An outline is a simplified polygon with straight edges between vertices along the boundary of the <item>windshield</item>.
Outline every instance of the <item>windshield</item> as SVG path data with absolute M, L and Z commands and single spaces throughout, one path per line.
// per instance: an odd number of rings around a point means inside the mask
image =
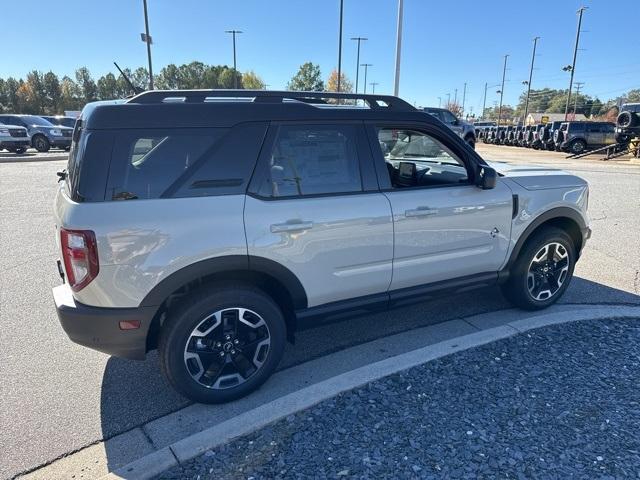
M 54 126 L 52 123 L 40 117 L 36 116 L 28 115 L 26 115 L 21 117 L 24 122 L 29 125 L 33 125 L 49 127 Z

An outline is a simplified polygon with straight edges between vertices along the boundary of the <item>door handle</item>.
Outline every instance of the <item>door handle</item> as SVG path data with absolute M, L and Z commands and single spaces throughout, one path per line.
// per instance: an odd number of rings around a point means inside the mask
M 290 222 L 279 224 L 272 224 L 270 227 L 271 233 L 291 232 L 311 229 L 313 226 L 313 222 L 304 222 L 298 221 L 296 222 Z
M 438 211 L 437 209 L 431 209 L 427 207 L 419 207 L 415 209 L 406 210 L 405 212 L 405 216 L 408 217 L 413 217 L 430 216 L 435 215 L 439 212 Z

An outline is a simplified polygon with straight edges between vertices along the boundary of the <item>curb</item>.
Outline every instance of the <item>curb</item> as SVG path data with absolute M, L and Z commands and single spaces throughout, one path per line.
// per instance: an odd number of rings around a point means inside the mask
M 543 314 L 520 320 L 516 320 L 503 325 L 465 335 L 414 350 L 370 364 L 325 380 L 284 396 L 178 441 L 164 448 L 128 464 L 102 477 L 102 480 L 144 480 L 151 479 L 166 470 L 200 455 L 207 451 L 273 423 L 295 413 L 309 408 L 325 400 L 373 381 L 454 353 L 490 343 L 535 329 L 569 322 L 610 318 L 631 318 L 640 317 L 640 307 L 624 306 L 573 309 L 561 312 Z

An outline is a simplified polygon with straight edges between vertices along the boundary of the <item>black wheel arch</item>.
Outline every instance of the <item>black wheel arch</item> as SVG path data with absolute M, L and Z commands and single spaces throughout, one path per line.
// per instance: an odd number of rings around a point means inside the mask
M 147 338 L 147 351 L 155 349 L 164 314 L 177 301 L 191 290 L 205 285 L 226 284 L 233 282 L 245 283 L 259 288 L 272 297 L 282 309 L 287 325 L 287 334 L 291 342 L 296 329 L 295 311 L 309 306 L 305 289 L 295 274 L 282 265 L 272 260 L 262 257 L 242 255 L 230 255 L 202 260 L 174 272 L 155 286 L 141 302 L 140 307 L 157 307 Z
M 508 272 L 511 267 L 515 262 L 524 246 L 534 233 L 547 226 L 553 226 L 561 229 L 567 232 L 574 242 L 576 253 L 579 257 L 584 241 L 584 233 L 588 228 L 582 215 L 575 209 L 568 207 L 558 207 L 549 210 L 536 217 L 528 226 L 520 236 L 510 255 L 508 262 L 502 272 Z

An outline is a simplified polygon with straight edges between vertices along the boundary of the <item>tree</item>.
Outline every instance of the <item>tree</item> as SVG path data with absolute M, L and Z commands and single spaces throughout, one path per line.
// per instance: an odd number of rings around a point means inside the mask
M 264 89 L 266 86 L 265 82 L 252 70 L 249 71 L 242 74 L 242 84 L 243 88 L 247 89 L 260 90 Z
M 325 87 L 321 77 L 321 73 L 319 65 L 314 64 L 310 62 L 307 62 L 300 66 L 298 71 L 287 84 L 287 90 L 296 91 L 324 91 Z
M 219 88 L 227 89 L 231 89 L 235 88 L 234 76 L 237 76 L 238 78 L 237 82 L 238 88 L 242 88 L 242 77 L 240 73 L 231 68 L 224 66 L 221 72 L 218 77 L 219 84 Z
M 461 117 L 463 112 L 460 104 L 456 102 L 450 102 L 446 104 L 444 108 L 450 111 L 457 117 Z
M 97 100 L 97 87 L 95 82 L 91 76 L 89 71 L 86 67 L 82 67 L 77 69 L 75 73 L 77 84 L 80 90 L 80 97 L 83 104 L 85 103 L 92 102 Z
M 634 89 L 627 92 L 627 94 L 623 96 L 624 100 L 624 102 L 629 103 L 635 103 L 640 102 L 640 89 Z
M 155 85 L 160 89 L 176 89 L 180 88 L 180 72 L 178 68 L 175 64 L 169 64 L 161 69 L 160 73 L 156 76 L 155 81 Z
M 338 75 L 337 70 L 334 69 L 331 73 L 327 81 L 327 91 L 334 92 L 338 92 Z M 344 73 L 341 73 L 340 80 L 340 92 L 345 93 L 349 93 L 353 92 L 353 84 Z
M 61 88 L 59 80 L 56 74 L 50 71 L 43 76 L 43 84 L 45 97 L 44 100 L 44 109 L 45 113 L 56 115 L 58 113 L 61 100 Z
M 81 99 L 82 93 L 80 88 L 69 76 L 63 76 L 61 83 L 61 98 L 60 107 L 62 111 L 73 110 L 80 110 L 85 102 Z
M 108 73 L 98 79 L 97 84 L 97 95 L 100 100 L 105 100 L 116 99 L 120 97 L 118 89 L 118 85 L 116 77 L 113 73 Z

